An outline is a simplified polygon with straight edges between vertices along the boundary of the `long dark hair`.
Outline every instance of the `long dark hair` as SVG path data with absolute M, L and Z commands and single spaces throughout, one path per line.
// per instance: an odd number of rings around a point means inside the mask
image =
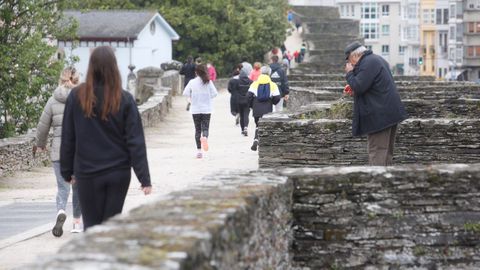
M 103 105 L 100 116 L 102 120 L 107 120 L 108 114 L 113 114 L 119 111 L 121 99 L 121 78 L 114 52 L 111 47 L 106 46 L 102 46 L 93 50 L 92 54 L 91 54 L 86 78 L 86 82 L 82 84 L 78 92 L 78 97 L 82 108 L 86 117 L 90 117 L 95 116 L 93 110 L 97 101 L 94 91 L 94 86 L 103 86 L 104 92 Z
M 198 65 L 196 65 L 195 69 L 196 75 L 200 77 L 204 84 L 207 84 L 210 80 L 208 72 L 206 66 L 202 64 Z

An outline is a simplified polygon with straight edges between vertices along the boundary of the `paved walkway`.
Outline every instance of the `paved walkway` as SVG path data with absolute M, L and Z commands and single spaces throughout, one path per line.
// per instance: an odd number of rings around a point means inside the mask
M 154 190 L 154 194 L 145 197 L 139 190 L 139 184 L 136 179 L 132 179 L 125 206 L 124 213 L 136 206 L 152 201 L 166 194 L 176 190 L 184 189 L 200 181 L 203 176 L 225 169 L 232 170 L 256 170 L 258 166 L 258 153 L 250 150 L 254 132 L 254 123 L 252 118 L 249 127 L 249 137 L 245 137 L 240 134 L 240 128 L 234 125 L 234 118 L 229 111 L 229 93 L 223 89 L 215 100 L 215 111 L 211 120 L 209 141 L 210 149 L 205 159 L 195 159 L 196 149 L 194 139 L 194 128 L 191 116 L 185 109 L 186 101 L 183 97 L 175 97 L 173 101 L 173 108 L 165 119 L 158 127 L 146 129 L 148 156 Z M 11 231 L 4 231 L 0 236 L 0 269 L 10 269 L 24 265 L 34 261 L 37 256 L 53 254 L 64 244 L 71 239 L 78 236 L 69 232 L 72 225 L 70 217 L 66 222 L 64 235 L 60 238 L 53 237 L 50 231 L 56 214 L 54 200 L 56 189 L 54 174 L 52 168 L 36 168 L 30 172 L 22 172 L 12 177 L 0 179 L 0 212 L 8 215 L 8 222 L 19 225 Z M 6 224 L 7 218 L 0 215 L 0 228 Z

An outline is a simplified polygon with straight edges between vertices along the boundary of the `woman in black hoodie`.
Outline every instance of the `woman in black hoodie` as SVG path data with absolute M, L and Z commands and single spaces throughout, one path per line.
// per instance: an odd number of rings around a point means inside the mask
M 244 136 L 248 136 L 248 129 L 250 109 L 249 104 L 248 94 L 248 90 L 252 82 L 248 77 L 247 72 L 243 69 L 240 70 L 239 78 L 232 80 L 230 86 L 229 84 L 229 89 L 237 104 L 238 113 L 240 116 L 240 122 L 241 132 Z
M 121 212 L 130 182 L 132 166 L 141 184 L 141 188 L 145 195 L 152 193 L 142 122 L 134 99 L 131 94 L 121 89 L 121 80 L 114 52 L 110 47 L 104 46 L 97 48 L 92 52 L 87 73 L 86 82 L 73 89 L 66 102 L 62 127 L 62 136 L 60 153 L 61 173 L 66 182 L 75 181 L 78 185 L 79 198 L 83 214 L 84 229 L 96 225 Z

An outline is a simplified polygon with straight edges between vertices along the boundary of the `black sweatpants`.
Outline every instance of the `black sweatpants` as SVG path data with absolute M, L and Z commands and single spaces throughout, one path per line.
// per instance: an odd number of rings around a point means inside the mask
M 119 169 L 101 175 L 87 178 L 77 178 L 78 190 L 84 225 L 85 230 L 95 225 L 100 224 L 109 218 L 117 214 L 121 213 L 130 183 L 131 175 L 130 169 Z
M 208 138 L 209 134 L 209 126 L 211 114 L 192 114 L 195 127 L 195 138 L 197 149 L 201 149 L 201 144 L 200 139 L 202 135 Z
M 244 128 L 248 127 L 249 121 L 250 108 L 248 104 L 244 105 L 240 105 L 238 106 L 240 117 L 240 125 L 242 132 L 244 129 Z
M 254 117 L 254 120 L 256 125 L 255 134 L 254 141 L 257 140 L 258 142 L 258 127 L 259 119 L 263 117 Z

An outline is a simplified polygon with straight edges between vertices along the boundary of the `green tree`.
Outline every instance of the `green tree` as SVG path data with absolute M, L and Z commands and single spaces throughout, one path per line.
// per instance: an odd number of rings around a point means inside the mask
M 174 58 L 184 61 L 189 54 L 213 62 L 219 73 L 224 75 L 229 74 L 233 67 L 240 63 L 242 57 L 247 57 L 251 61 L 262 61 L 265 53 L 275 47 L 279 47 L 285 39 L 287 26 L 286 13 L 288 6 L 288 0 L 108 0 L 77 0 L 75 5 L 80 8 L 101 9 L 131 8 L 131 4 L 138 8 L 156 9 L 162 15 L 182 38 L 174 45 Z
M 137 7 L 128 0 L 78 0 L 76 1 L 71 1 L 67 4 L 67 8 L 72 9 L 83 9 L 81 10 L 88 9 L 98 9 L 102 10 L 117 9 L 133 9 Z
M 68 23 L 66 27 L 58 27 L 58 23 L 62 16 L 61 11 L 65 6 L 65 0 L 0 0 L 0 118 L 0 137 L 8 137 L 25 131 L 36 124 L 46 101 L 51 94 L 51 90 L 56 84 L 63 65 L 63 61 L 57 61 L 55 57 L 57 48 L 53 41 L 60 37 L 72 37 L 71 33 L 75 33 L 75 23 Z

